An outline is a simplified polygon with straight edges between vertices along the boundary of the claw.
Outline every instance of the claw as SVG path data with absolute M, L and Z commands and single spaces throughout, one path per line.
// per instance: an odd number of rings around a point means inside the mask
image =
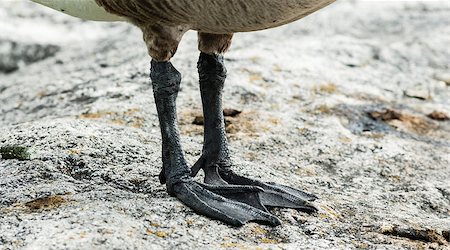
M 160 173 L 158 177 L 161 184 L 166 184 L 166 178 L 164 173 L 164 171 L 165 173 L 164 168 Z
M 229 224 L 236 226 L 241 226 L 248 222 L 252 221 L 272 226 L 276 226 L 281 224 L 281 221 L 273 215 L 263 210 L 254 207 L 250 205 L 225 198 L 228 195 L 237 194 L 247 192 L 242 189 L 226 187 L 222 188 L 198 183 L 193 181 L 186 182 L 180 182 L 174 185 L 173 189 L 176 196 L 179 199 L 185 204 L 196 212 L 212 218 L 217 219 Z M 247 191 L 251 189 L 253 193 L 260 188 L 246 187 Z
M 260 187 L 265 191 L 258 194 L 261 202 L 264 206 L 275 207 L 279 207 L 292 208 L 300 210 L 308 213 L 312 213 L 317 211 L 318 209 L 312 204 L 309 202 L 316 200 L 318 197 L 312 194 L 309 194 L 294 188 L 283 185 L 272 183 L 266 183 L 255 180 L 238 175 L 231 171 L 219 171 L 220 175 L 224 180 L 230 184 L 239 185 L 248 185 Z

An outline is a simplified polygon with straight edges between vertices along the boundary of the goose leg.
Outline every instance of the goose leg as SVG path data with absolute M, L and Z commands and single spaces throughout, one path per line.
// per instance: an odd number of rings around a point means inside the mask
M 290 187 L 278 184 L 262 182 L 238 175 L 231 170 L 232 165 L 226 137 L 222 105 L 222 91 L 226 75 L 226 71 L 222 56 L 215 54 L 208 54 L 201 52 L 198 65 L 200 80 L 200 86 L 204 117 L 204 144 L 202 154 L 200 158 L 192 168 L 192 175 L 195 176 L 201 168 L 205 173 L 205 183 L 220 185 L 230 184 L 235 185 L 243 185 L 256 186 L 261 188 L 265 191 L 258 193 L 261 201 L 264 206 L 293 208 L 308 212 L 315 212 L 317 209 L 309 203 L 318 197 Z M 242 199 L 243 194 L 236 198 Z M 233 199 L 233 195 L 228 197 Z
M 176 100 L 179 89 L 181 78 L 180 73 L 167 61 L 158 62 L 154 60 L 151 63 L 151 71 L 150 75 L 152 82 L 154 95 L 162 136 L 162 148 L 163 170 L 161 179 L 166 183 L 167 189 L 169 194 L 176 197 L 186 205 L 198 213 L 224 222 L 232 225 L 239 226 L 249 221 L 253 221 L 274 226 L 281 224 L 278 218 L 267 212 L 263 206 L 259 203 L 258 194 L 262 189 L 258 187 L 243 185 L 245 186 L 233 185 L 213 185 L 194 182 L 190 175 L 191 172 L 185 160 L 183 151 L 181 146 L 176 114 Z M 250 199 L 242 199 L 232 200 L 227 197 L 238 197 L 242 194 L 250 194 Z

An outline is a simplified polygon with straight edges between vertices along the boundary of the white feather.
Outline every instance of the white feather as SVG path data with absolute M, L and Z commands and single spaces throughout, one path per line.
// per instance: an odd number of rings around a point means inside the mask
M 83 19 L 89 20 L 100 21 L 126 21 L 126 19 L 122 17 L 109 13 L 104 9 L 96 4 L 95 0 L 30 0 L 37 3 L 38 3 L 56 10 L 69 15 Z

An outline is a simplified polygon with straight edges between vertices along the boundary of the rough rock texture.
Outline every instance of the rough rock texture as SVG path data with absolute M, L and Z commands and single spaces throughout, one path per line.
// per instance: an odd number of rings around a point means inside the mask
M 237 171 L 259 179 L 273 181 L 303 189 L 321 197 L 317 204 L 321 212 L 311 216 L 291 209 L 275 209 L 274 213 L 284 221 L 282 226 L 271 228 L 251 223 L 241 228 L 234 228 L 198 215 L 167 194 L 157 178 L 161 165 L 159 128 L 148 75 L 149 61 L 139 30 L 123 23 L 107 24 L 81 21 L 24 1 L 0 1 L 0 71 L 10 74 L 0 74 L 0 147 L 14 145 L 27 147 L 31 160 L 0 160 L 0 249 L 205 249 L 327 249 L 449 249 L 450 237 L 450 122 L 434 120 L 426 115 L 435 111 L 450 114 L 449 74 L 450 70 L 450 5 L 448 1 L 396 2 L 341 1 L 298 22 L 272 30 L 236 35 L 232 49 L 226 56 L 229 75 L 226 86 L 224 107 L 243 111 L 234 117 L 227 117 L 227 128 Z M 192 165 L 199 156 L 202 146 L 202 127 L 191 122 L 202 113 L 195 65 L 198 57 L 195 32 L 187 34 L 173 62 L 184 77 L 178 101 L 182 135 L 187 158 Z M 24 48 L 40 48 L 29 56 Z M 22 49 L 2 49 L 8 43 Z M 4 66 L 11 57 L 16 61 Z

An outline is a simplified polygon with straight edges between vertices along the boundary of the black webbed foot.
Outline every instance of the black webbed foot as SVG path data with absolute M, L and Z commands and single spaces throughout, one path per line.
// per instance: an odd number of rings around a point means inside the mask
M 315 196 L 290 187 L 278 184 L 262 182 L 238 175 L 231 171 L 231 163 L 225 131 L 222 103 L 222 93 L 226 76 L 226 69 L 224 63 L 223 56 L 215 54 L 209 54 L 201 53 L 198 63 L 199 76 L 204 118 L 204 139 L 203 152 L 200 158 L 191 169 L 192 174 L 194 177 L 201 168 L 205 171 L 205 182 L 218 185 L 242 185 L 262 188 L 263 192 L 258 192 L 258 199 L 263 206 L 272 207 L 281 207 L 298 209 L 309 213 L 318 211 L 310 202 L 318 198 Z M 234 195 L 227 198 L 241 201 L 247 197 L 241 194 L 241 197 Z
M 212 192 L 231 200 L 237 201 L 246 204 L 263 211 L 269 213 L 269 211 L 265 208 L 260 199 L 260 193 L 265 191 L 261 188 L 256 186 L 244 185 L 214 185 L 203 183 L 198 183 L 205 188 Z
M 219 169 L 219 173 L 222 179 L 226 181 L 227 183 L 235 185 L 247 185 L 256 186 L 261 188 L 265 191 L 258 194 L 263 205 L 270 207 L 277 207 L 292 208 L 300 210 L 309 213 L 317 212 L 317 208 L 309 202 L 316 200 L 318 197 L 312 194 L 309 194 L 300 190 L 287 186 L 270 182 L 262 182 L 238 175 L 230 170 L 223 170 Z
M 209 217 L 214 218 L 235 226 L 241 226 L 248 222 L 256 222 L 267 225 L 276 226 L 281 224 L 279 219 L 265 210 L 265 208 L 259 203 L 260 208 L 255 207 L 259 200 L 256 194 L 262 190 L 258 187 L 242 186 L 218 186 L 203 184 L 191 180 L 176 183 L 172 189 L 175 196 L 186 205 L 198 213 Z M 234 199 L 230 199 L 238 196 L 245 197 L 246 203 L 237 201 Z
M 238 175 L 228 168 L 231 166 L 221 167 L 217 164 L 210 166 L 196 164 L 195 167 L 198 168 L 203 169 L 205 173 L 205 183 L 218 184 L 222 187 L 227 185 L 231 187 L 248 187 L 254 190 L 259 187 L 259 192 L 255 193 L 258 197 L 252 198 L 258 200 L 257 204 L 261 203 L 263 208 L 266 212 L 266 207 L 270 207 L 293 208 L 304 212 L 311 213 L 317 212 L 317 209 L 311 202 L 317 199 L 317 196 L 302 191 L 285 185 L 278 184 L 271 182 L 263 182 Z M 242 202 L 243 202 L 251 196 L 244 194 L 230 196 L 227 198 Z M 254 202 L 249 205 L 262 209 L 259 206 L 255 206 Z M 198 171 L 192 171 L 191 175 L 195 175 Z M 242 189 L 244 192 L 246 189 Z

